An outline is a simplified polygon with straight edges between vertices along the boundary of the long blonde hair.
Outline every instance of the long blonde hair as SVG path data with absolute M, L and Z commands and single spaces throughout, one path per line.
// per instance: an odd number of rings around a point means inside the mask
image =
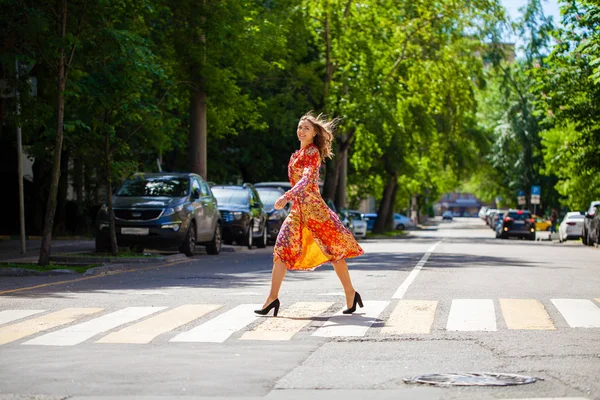
M 332 149 L 332 144 L 334 137 L 333 132 L 340 119 L 336 118 L 329 120 L 322 114 L 316 116 L 310 111 L 300 118 L 300 121 L 306 120 L 312 124 L 316 132 L 314 139 L 314 143 L 318 148 L 322 162 L 327 158 L 332 158 L 334 155 Z

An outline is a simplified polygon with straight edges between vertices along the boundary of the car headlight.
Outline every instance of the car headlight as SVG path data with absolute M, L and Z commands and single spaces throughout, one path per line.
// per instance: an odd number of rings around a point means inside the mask
M 162 225 L 161 229 L 171 229 L 176 232 L 179 231 L 181 223 L 182 222 L 177 222 L 179 223 L 174 223 L 166 224 Z
M 242 212 L 236 211 L 238 212 L 232 212 L 231 215 L 233 215 L 233 219 L 237 220 L 242 218 L 243 214 L 243 212 Z
M 179 212 L 183 210 L 184 205 L 183 204 L 175 207 L 170 207 L 166 209 L 163 215 L 163 216 L 167 216 L 172 215 Z

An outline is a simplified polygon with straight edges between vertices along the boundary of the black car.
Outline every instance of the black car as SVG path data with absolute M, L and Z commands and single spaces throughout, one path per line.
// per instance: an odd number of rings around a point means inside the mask
M 118 246 L 127 246 L 140 253 L 145 248 L 167 249 L 174 248 L 189 256 L 194 255 L 196 244 L 205 245 L 209 254 L 219 254 L 221 247 L 221 215 L 217 207 L 217 201 L 206 182 L 198 175 L 190 173 L 154 173 L 150 174 L 138 173 L 127 179 L 115 193 L 112 200 Z M 98 212 L 96 220 L 96 252 L 110 251 L 108 209 L 105 204 Z
M 592 201 L 588 210 L 585 214 L 585 217 L 582 230 L 582 244 L 592 246 L 594 242 L 592 237 L 594 232 L 591 226 L 596 214 L 600 214 L 597 209 L 600 209 L 600 201 Z
M 212 186 L 212 191 L 218 201 L 218 207 L 221 213 L 223 220 L 223 239 L 226 244 L 232 244 L 235 240 L 236 244 L 245 245 L 250 249 L 255 244 L 260 248 L 266 247 L 268 234 L 267 227 L 267 216 L 263 208 L 263 205 L 259 195 L 253 185 L 247 183 L 241 186 L 233 185 L 218 185 Z
M 536 222 L 529 210 L 510 210 L 505 213 L 504 217 L 501 221 L 499 238 L 506 239 L 512 236 L 515 236 L 531 240 L 535 240 Z
M 274 206 L 275 202 L 286 192 L 284 190 L 278 187 L 255 187 L 263 204 L 263 207 L 267 215 L 268 219 L 267 223 L 268 227 L 268 243 L 274 243 L 284 221 L 289 214 L 290 203 L 280 210 L 276 210 Z
M 588 231 L 587 244 L 591 246 L 597 244 L 595 245 L 600 245 L 600 206 L 599 206 L 590 222 Z

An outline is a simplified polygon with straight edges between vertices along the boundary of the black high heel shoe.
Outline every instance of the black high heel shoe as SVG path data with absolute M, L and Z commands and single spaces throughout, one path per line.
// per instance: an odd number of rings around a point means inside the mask
M 270 311 L 270 310 L 274 308 L 274 317 L 277 317 L 278 311 L 280 306 L 280 302 L 279 299 L 276 299 L 264 308 L 260 310 L 254 310 L 255 313 L 261 315 L 267 315 Z
M 361 297 L 359 293 L 357 292 L 355 292 L 355 294 L 352 307 L 347 309 L 343 311 L 343 314 L 351 314 L 355 312 L 357 304 L 362 308 L 363 308 L 363 305 Z

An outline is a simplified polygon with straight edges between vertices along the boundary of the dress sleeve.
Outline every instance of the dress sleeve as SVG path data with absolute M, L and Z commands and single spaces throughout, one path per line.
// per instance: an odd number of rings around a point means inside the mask
M 319 167 L 320 159 L 320 155 L 318 150 L 315 146 L 311 146 L 310 148 L 306 150 L 302 156 L 304 164 L 304 168 L 301 179 L 295 184 L 293 188 L 288 191 L 284 194 L 284 198 L 289 201 L 291 201 L 298 197 L 302 195 L 305 189 L 314 173 L 316 173 Z

